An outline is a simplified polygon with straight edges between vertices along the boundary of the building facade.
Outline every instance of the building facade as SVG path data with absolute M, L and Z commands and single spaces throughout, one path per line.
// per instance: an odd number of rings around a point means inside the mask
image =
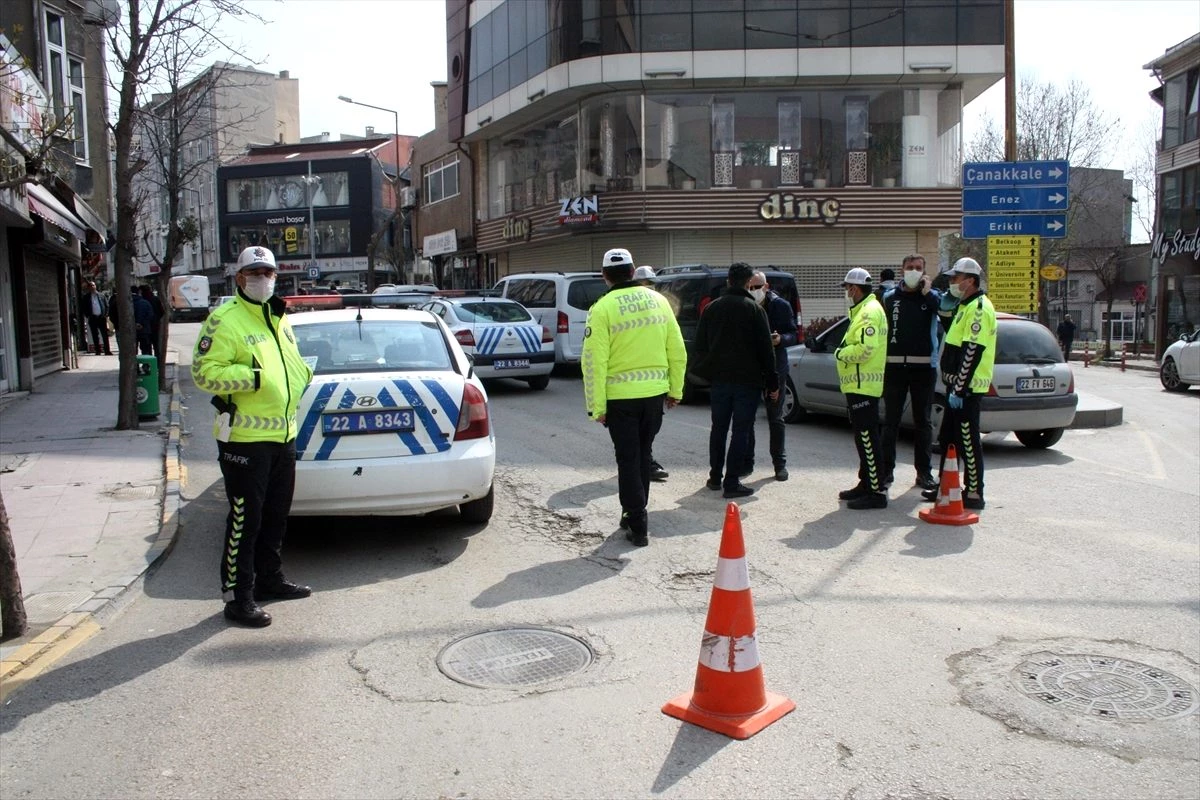
M 1146 65 L 1162 83 L 1151 95 L 1163 108 L 1162 138 L 1156 160 L 1157 198 L 1156 230 L 1151 245 L 1155 273 L 1156 351 L 1158 355 L 1182 333 L 1193 331 L 1200 322 L 1200 155 L 1200 33 L 1196 33 Z
M 629 247 L 637 262 L 656 266 L 703 263 L 722 268 L 736 260 L 794 273 L 809 316 L 841 312 L 839 283 L 847 266 L 893 267 L 910 251 L 935 254 L 939 233 L 959 228 L 962 107 L 1003 76 L 1003 0 L 948 0 L 936 4 L 731 0 L 577 2 L 573 0 L 448 0 L 448 121 L 452 137 L 470 146 L 475 165 L 476 251 L 497 272 L 595 269 L 605 248 Z

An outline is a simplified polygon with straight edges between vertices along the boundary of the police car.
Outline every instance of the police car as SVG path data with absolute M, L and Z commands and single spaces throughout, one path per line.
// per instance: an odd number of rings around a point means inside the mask
M 291 515 L 416 515 L 458 505 L 463 520 L 483 524 L 492 516 L 495 445 L 486 390 L 466 354 L 442 321 L 427 312 L 413 309 L 352 308 L 289 314 L 299 351 L 315 372 L 299 403 L 296 478 Z
M 540 390 L 547 388 L 555 361 L 555 337 L 545 326 L 534 319 L 526 308 L 515 301 L 493 296 L 474 295 L 458 297 L 439 297 L 419 306 L 442 319 L 458 342 L 473 359 L 476 371 L 481 378 L 512 378 L 524 381 L 533 389 Z

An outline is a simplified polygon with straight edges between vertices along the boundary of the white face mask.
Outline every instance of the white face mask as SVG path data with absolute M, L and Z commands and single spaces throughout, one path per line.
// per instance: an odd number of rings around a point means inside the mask
M 258 303 L 262 303 L 269 299 L 274 293 L 276 281 L 275 276 L 258 276 L 246 275 L 243 290 L 244 294 L 250 299 Z
M 960 283 L 953 283 L 955 284 L 950 284 L 949 289 L 951 295 L 955 298 L 961 298 L 963 294 L 963 291 Z
M 921 280 L 923 272 L 912 270 L 910 271 L 905 271 L 903 275 L 904 284 L 911 289 L 917 287 Z
M 845 301 L 848 306 L 852 306 L 854 303 L 854 299 L 851 290 L 847 289 L 844 292 Z
M 765 298 L 765 294 L 766 290 L 762 288 L 758 288 L 749 290 L 749 292 L 756 302 L 761 304 Z

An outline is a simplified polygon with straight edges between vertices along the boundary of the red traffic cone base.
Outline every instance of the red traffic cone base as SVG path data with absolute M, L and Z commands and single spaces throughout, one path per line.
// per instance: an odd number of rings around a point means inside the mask
M 919 511 L 919 517 L 924 521 L 934 524 L 961 526 L 974 524 L 979 521 L 979 514 L 965 510 L 962 500 L 962 492 L 958 474 L 957 453 L 954 445 L 950 443 L 947 447 L 945 462 L 940 482 L 940 494 L 933 509 Z

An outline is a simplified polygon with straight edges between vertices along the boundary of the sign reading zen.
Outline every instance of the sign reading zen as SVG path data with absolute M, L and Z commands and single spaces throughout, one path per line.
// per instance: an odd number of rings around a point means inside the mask
M 596 195 L 585 197 L 560 198 L 559 224 L 595 223 L 599 220 L 598 207 L 598 199 Z

